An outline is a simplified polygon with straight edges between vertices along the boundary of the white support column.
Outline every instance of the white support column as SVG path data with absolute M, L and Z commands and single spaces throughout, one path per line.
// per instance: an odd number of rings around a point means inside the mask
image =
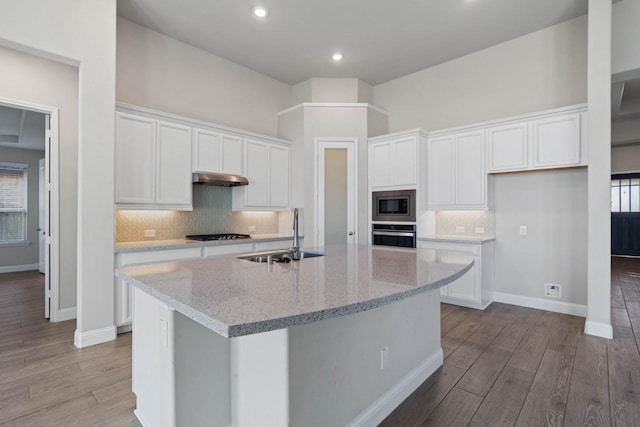
M 589 152 L 588 179 L 588 284 L 587 319 L 585 325 L 585 333 L 607 338 L 613 338 L 610 303 L 611 276 L 610 186 L 611 164 L 611 45 L 612 23 L 612 0 L 589 0 L 588 13 L 588 109 L 589 117 L 588 130 Z

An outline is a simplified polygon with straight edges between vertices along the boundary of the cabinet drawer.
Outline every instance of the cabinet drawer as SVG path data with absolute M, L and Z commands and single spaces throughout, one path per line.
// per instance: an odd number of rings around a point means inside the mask
M 207 258 L 207 257 L 227 255 L 249 253 L 253 252 L 253 243 L 245 243 L 241 244 L 226 245 L 212 246 L 205 246 L 203 249 L 203 257 Z
M 202 257 L 202 247 L 193 247 L 195 248 L 177 249 L 166 250 L 160 251 L 140 252 L 119 254 L 119 261 L 117 257 L 117 266 L 123 266 L 146 263 L 151 263 L 189 259 Z

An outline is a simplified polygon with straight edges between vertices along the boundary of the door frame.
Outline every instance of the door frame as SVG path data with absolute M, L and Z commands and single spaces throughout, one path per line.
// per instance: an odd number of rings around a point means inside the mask
M 314 137 L 314 202 L 315 246 L 324 246 L 324 242 L 325 228 L 324 224 L 325 220 L 324 210 L 325 206 L 324 190 L 324 151 L 327 149 L 347 149 L 347 177 L 349 186 L 350 177 L 353 177 L 351 184 L 354 197 L 348 197 L 348 206 L 352 204 L 353 218 L 353 228 L 354 236 L 353 241 L 357 243 L 358 238 L 358 142 L 358 137 Z
M 59 238 L 59 155 L 59 108 L 47 106 L 6 98 L 0 97 L 0 105 L 49 115 L 49 130 L 45 129 L 45 157 L 48 161 L 50 183 L 49 188 L 50 192 L 49 227 L 46 231 L 50 246 L 49 257 L 49 265 L 44 267 L 49 269 L 45 281 L 49 280 L 50 316 L 50 321 L 54 322 L 69 319 L 67 315 L 61 314 L 59 304 L 60 257 Z

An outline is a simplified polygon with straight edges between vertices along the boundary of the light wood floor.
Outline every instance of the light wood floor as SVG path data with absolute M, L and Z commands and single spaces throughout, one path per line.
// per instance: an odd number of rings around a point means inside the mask
M 116 341 L 78 350 L 73 344 L 75 321 L 51 323 L 44 319 L 44 285 L 43 276 L 36 272 L 0 273 L 0 426 L 140 426 L 132 412 L 135 406 L 135 397 L 131 391 L 131 334 L 120 335 Z
M 571 316 L 495 303 L 483 312 L 442 304 L 442 345 L 445 352 L 445 364 L 383 422 L 382 426 L 535 426 L 540 425 L 563 426 L 640 426 L 640 260 L 613 258 L 612 311 L 615 340 L 606 340 L 582 334 L 584 319 Z M 0 426 L 139 426 L 132 412 L 135 406 L 135 397 L 131 392 L 131 334 L 119 335 L 117 341 L 77 350 L 73 345 L 74 321 L 52 324 L 43 319 L 43 301 L 42 278 L 37 272 L 0 274 Z
M 431 378 L 424 383 L 383 422 L 382 426 L 600 426 L 640 426 L 640 273 L 640 259 L 612 258 L 612 317 L 615 340 L 609 340 L 583 335 L 584 319 L 555 313 L 495 303 L 483 312 L 442 304 L 442 346 L 445 353 L 445 363 Z

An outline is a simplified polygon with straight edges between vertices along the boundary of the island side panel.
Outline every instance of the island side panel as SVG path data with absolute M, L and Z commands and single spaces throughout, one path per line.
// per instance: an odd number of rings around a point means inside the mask
M 376 425 L 442 364 L 442 353 L 440 341 L 440 315 L 439 288 L 376 309 L 352 315 L 322 321 L 289 329 L 290 425 L 308 427 L 334 425 Z M 381 350 L 388 346 L 388 365 L 381 370 Z

